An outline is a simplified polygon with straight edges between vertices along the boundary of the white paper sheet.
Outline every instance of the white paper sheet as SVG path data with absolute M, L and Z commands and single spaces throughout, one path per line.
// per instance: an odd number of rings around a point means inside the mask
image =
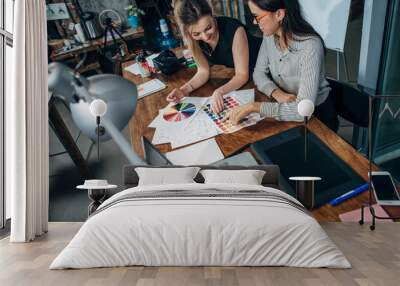
M 164 109 L 160 109 L 158 114 L 148 126 L 148 127 L 152 128 L 156 128 L 160 127 L 164 123 L 163 116 L 163 112 L 165 108 Z
M 204 113 L 202 110 L 205 106 L 211 99 L 211 97 L 208 97 L 204 98 L 195 98 L 199 101 L 197 102 L 190 102 L 196 106 L 196 112 L 187 120 L 186 121 L 184 125 L 184 128 L 186 128 L 196 119 L 198 115 Z
M 230 94 L 232 96 L 242 105 L 243 105 L 254 102 L 255 100 L 255 90 L 253 89 L 248 89 L 246 90 L 241 90 L 235 91 Z
M 223 159 L 224 157 L 217 143 L 214 138 L 201 142 L 195 144 L 172 152 L 166 153 L 166 157 L 175 165 L 186 165 L 184 166 L 193 165 L 205 165 L 210 164 Z
M 157 128 L 159 125 L 161 120 L 163 120 L 162 117 L 162 116 L 160 112 L 159 113 L 148 126 L 150 128 Z
M 214 123 L 208 117 L 205 113 L 201 112 L 196 117 L 189 125 L 183 127 L 175 132 L 174 137 L 171 141 L 171 147 L 174 149 L 203 140 L 219 135 L 221 133 L 216 127 Z
M 222 133 L 223 133 L 202 109 L 203 106 L 209 98 L 199 97 L 185 97 L 181 102 L 194 104 L 198 110 L 189 118 L 178 122 L 169 122 L 164 120 L 163 113 L 166 108 L 174 104 L 174 103 L 168 104 L 165 108 L 160 110 L 158 115 L 151 123 L 148 127 L 156 128 L 156 132 L 152 141 L 155 145 L 159 144 L 170 143 L 173 150 L 174 149 L 214 137 Z M 232 92 L 224 96 L 232 96 L 242 105 L 252 102 L 254 102 L 254 89 L 249 89 Z M 257 123 L 261 119 L 257 113 L 257 120 L 252 123 L 242 124 L 236 129 L 238 130 Z
M 164 120 L 163 113 L 165 109 L 174 104 L 175 103 L 170 103 L 164 108 L 159 110 L 159 113 L 150 124 L 149 127 L 157 129 L 152 141 L 153 144 L 159 144 L 170 143 L 173 149 L 187 145 L 213 137 L 219 134 L 219 132 L 215 127 L 214 123 L 202 112 L 196 113 L 186 120 L 178 122 L 169 122 Z M 198 97 L 188 97 L 181 100 L 181 102 L 195 104 L 198 110 L 203 104 L 206 98 Z M 197 116 L 193 120 L 189 121 L 193 116 Z
M 139 67 L 137 63 L 135 63 L 133 64 L 128 66 L 123 69 L 125 70 L 132 73 L 132 74 L 136 75 L 140 75 L 140 71 Z
M 156 145 L 170 143 L 171 140 L 170 135 L 170 134 L 167 129 L 160 128 L 156 128 L 152 141 L 152 144 Z

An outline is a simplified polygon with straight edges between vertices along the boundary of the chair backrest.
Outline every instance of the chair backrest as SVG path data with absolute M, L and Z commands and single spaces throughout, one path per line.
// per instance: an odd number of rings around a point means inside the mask
M 368 107 L 369 103 L 368 99 L 368 95 L 364 94 L 358 89 L 347 83 L 345 83 L 329 78 L 328 77 L 328 81 L 332 90 L 331 94 L 335 103 L 337 113 L 342 117 L 347 120 L 361 127 L 368 127 L 369 108 Z

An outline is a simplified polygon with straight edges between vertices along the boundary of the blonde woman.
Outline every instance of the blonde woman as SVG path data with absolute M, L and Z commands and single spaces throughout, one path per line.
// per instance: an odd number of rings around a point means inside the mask
M 243 24 L 239 20 L 227 17 L 217 17 L 213 16 L 212 9 L 207 0 L 178 0 L 174 2 L 174 12 L 181 29 L 183 35 L 192 53 L 197 64 L 197 73 L 189 81 L 179 88 L 173 90 L 167 97 L 167 101 L 178 101 L 182 98 L 189 95 L 195 90 L 201 87 L 209 80 L 210 74 L 210 64 L 223 65 L 235 69 L 235 74 L 230 81 L 216 89 L 212 95 L 212 109 L 214 113 L 219 113 L 224 109 L 223 102 L 223 95 L 240 88 L 247 82 L 254 69 L 256 63 L 258 52 L 262 39 L 258 39 L 247 32 Z

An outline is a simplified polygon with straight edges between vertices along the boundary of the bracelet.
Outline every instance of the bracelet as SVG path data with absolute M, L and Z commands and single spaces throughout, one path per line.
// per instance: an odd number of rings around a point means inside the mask
M 218 90 L 218 89 L 213 92 L 216 93 L 221 96 L 225 93 L 221 90 Z
M 190 82 L 187 82 L 187 84 L 189 87 L 190 88 L 190 92 L 188 93 L 191 93 L 194 89 Z
M 194 90 L 192 86 L 188 81 L 185 85 L 179 88 L 184 94 L 186 96 L 187 96 Z M 186 86 L 190 88 L 190 91 L 187 91 L 183 90 L 185 89 L 184 87 Z

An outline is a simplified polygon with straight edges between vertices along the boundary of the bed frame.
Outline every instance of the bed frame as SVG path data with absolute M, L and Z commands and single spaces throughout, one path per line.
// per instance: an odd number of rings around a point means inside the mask
M 279 183 L 280 171 L 279 166 L 275 165 L 270 165 L 242 166 L 218 166 L 220 167 L 209 165 L 196 165 L 203 170 L 211 169 L 226 170 L 262 170 L 267 171 L 263 178 L 262 183 L 263 186 L 281 189 Z M 185 167 L 183 166 L 160 166 L 138 165 L 127 165 L 123 167 L 123 185 L 119 188 L 115 189 L 111 189 L 107 192 L 106 199 L 117 193 L 129 188 L 136 187 L 138 184 L 139 179 L 138 175 L 135 171 L 135 168 L 139 167 L 154 168 L 174 168 Z M 198 183 L 204 183 L 204 179 L 200 173 L 193 179 Z

